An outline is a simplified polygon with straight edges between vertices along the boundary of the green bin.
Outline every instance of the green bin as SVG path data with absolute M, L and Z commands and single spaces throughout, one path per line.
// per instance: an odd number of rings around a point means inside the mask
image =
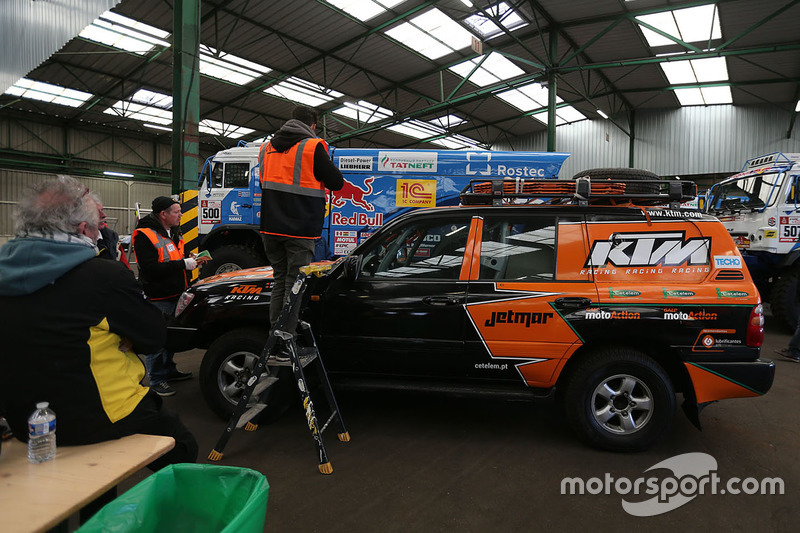
M 214 465 L 185 463 L 170 465 L 155 473 L 106 505 L 79 529 L 80 533 L 95 532 L 139 532 L 184 531 L 196 533 L 209 532 L 263 532 L 269 487 L 266 477 L 257 471 L 245 468 Z

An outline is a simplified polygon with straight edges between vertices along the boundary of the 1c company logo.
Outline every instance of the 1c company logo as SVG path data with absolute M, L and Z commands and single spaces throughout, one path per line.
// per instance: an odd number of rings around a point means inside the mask
M 784 494 L 785 488 L 783 478 L 764 478 L 760 480 L 751 477 L 745 478 L 732 477 L 723 481 L 717 473 L 718 464 L 715 458 L 709 454 L 698 452 L 692 452 L 671 457 L 652 466 L 644 471 L 667 470 L 672 474 L 665 476 L 638 477 L 632 480 L 625 477 L 615 478 L 607 472 L 604 478 L 594 477 L 585 481 L 580 478 L 563 478 L 561 484 L 561 494 L 582 495 L 587 493 L 594 495 L 616 493 L 622 495 L 622 507 L 630 515 L 641 517 L 657 516 L 676 509 L 695 499 L 698 495 L 715 494 Z M 640 501 L 629 500 L 630 496 L 637 496 L 643 494 L 653 497 Z

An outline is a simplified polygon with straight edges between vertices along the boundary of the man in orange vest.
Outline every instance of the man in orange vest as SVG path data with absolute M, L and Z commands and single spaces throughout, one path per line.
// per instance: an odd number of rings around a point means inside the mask
M 139 279 L 148 298 L 167 317 L 173 317 L 178 299 L 189 284 L 189 273 L 208 258 L 197 259 L 192 256 L 186 257 L 184 250 L 184 242 L 180 233 L 181 206 L 178 201 L 166 196 L 160 196 L 153 200 L 151 213 L 140 220 L 132 236 L 134 249 L 139 271 Z M 178 381 L 191 378 L 191 373 L 179 372 L 173 360 L 174 353 L 163 348 L 157 352 L 146 355 L 145 360 L 150 381 L 150 388 L 161 396 L 172 396 L 177 392 L 168 385 L 167 381 Z
M 325 189 L 340 190 L 343 185 L 343 175 L 330 159 L 326 142 L 316 136 L 315 132 L 318 116 L 314 109 L 304 106 L 297 106 L 293 111 L 291 120 L 287 121 L 271 139 L 269 143 L 262 145 L 259 156 L 262 202 L 260 227 L 267 257 L 274 270 L 274 284 L 271 295 L 270 310 L 270 322 L 275 325 L 285 301 L 289 295 L 288 291 L 299 273 L 299 268 L 309 264 L 313 257 L 316 239 L 321 236 L 325 210 Z M 294 334 L 299 312 L 299 308 L 284 327 L 287 332 Z M 287 360 L 284 354 L 280 354 L 278 360 Z

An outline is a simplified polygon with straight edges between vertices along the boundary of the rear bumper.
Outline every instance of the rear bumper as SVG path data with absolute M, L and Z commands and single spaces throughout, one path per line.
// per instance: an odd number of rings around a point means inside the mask
M 754 361 L 742 362 L 686 362 L 685 364 L 691 378 L 695 394 L 696 402 L 700 404 L 712 401 L 728 398 L 753 397 L 762 395 L 769 391 L 773 383 L 775 371 L 775 365 L 773 361 L 760 358 Z

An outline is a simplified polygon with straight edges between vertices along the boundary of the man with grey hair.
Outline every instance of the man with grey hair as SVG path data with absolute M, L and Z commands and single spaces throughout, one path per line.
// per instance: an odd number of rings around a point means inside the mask
M 141 385 L 146 369 L 136 354 L 153 352 L 164 343 L 166 329 L 161 313 L 147 301 L 132 272 L 121 263 L 98 258 L 96 244 L 99 222 L 98 204 L 87 188 L 73 178 L 62 177 L 37 183 L 19 202 L 16 217 L 16 237 L 0 248 L 0 338 L 4 344 L 0 356 L 0 405 L 4 405 L 6 418 L 16 437 L 27 441 L 27 418 L 34 410 L 37 402 L 48 401 L 57 415 L 57 441 L 59 445 L 87 444 L 139 433 L 173 436 L 176 441 L 175 449 L 150 465 L 154 470 L 173 462 L 195 462 L 198 450 L 196 440 L 175 414 L 163 409 L 161 397 Z

